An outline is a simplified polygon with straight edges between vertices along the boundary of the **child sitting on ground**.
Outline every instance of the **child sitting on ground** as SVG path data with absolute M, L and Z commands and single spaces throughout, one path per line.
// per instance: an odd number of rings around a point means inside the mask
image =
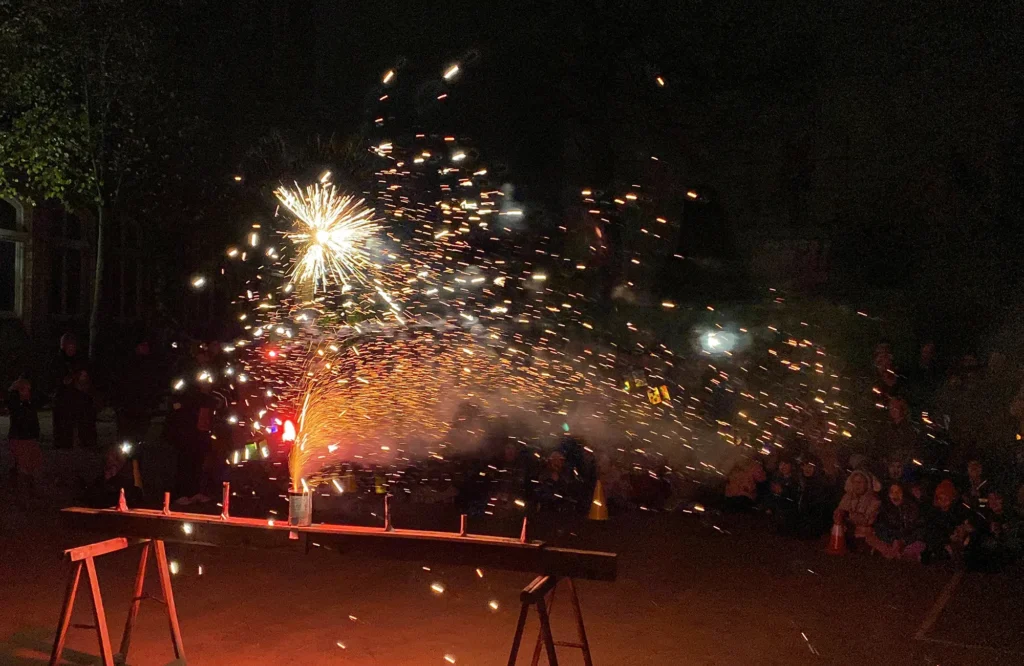
M 898 558 L 919 561 L 922 553 L 925 549 L 923 524 L 921 520 L 919 508 L 915 500 L 906 494 L 901 483 L 894 482 L 889 484 L 887 494 L 874 525 L 872 533 L 866 537 L 866 543 L 890 560 Z
M 779 461 L 777 469 L 771 480 L 768 507 L 771 517 L 771 525 L 781 534 L 793 534 L 797 528 L 800 483 L 795 474 L 793 461 L 788 458 L 784 458 Z
M 1006 509 L 1001 491 L 993 489 L 987 493 L 986 507 L 977 513 L 977 518 L 974 522 L 975 532 L 965 551 L 965 562 L 970 569 L 984 571 L 998 571 L 1015 559 L 1020 551 L 1019 525 Z
M 37 412 L 38 402 L 33 399 L 31 382 L 22 375 L 10 388 L 6 401 L 10 419 L 8 442 L 14 461 L 14 483 L 16 494 L 16 500 L 21 507 L 35 494 L 38 475 L 42 465 L 42 455 L 38 440 L 40 430 Z
M 725 490 L 725 509 L 739 512 L 752 510 L 756 504 L 758 495 L 758 484 L 762 483 L 767 479 L 764 467 L 759 460 L 752 458 L 744 458 L 736 462 L 728 474 L 727 484 Z
M 870 534 L 881 505 L 876 493 L 881 489 L 878 481 L 870 472 L 855 470 L 848 478 L 844 486 L 845 492 L 833 515 L 834 523 L 845 526 L 848 545 L 853 549 L 859 541 L 863 541 Z
M 953 559 L 959 561 L 974 529 L 967 519 L 961 505 L 956 503 L 957 491 L 951 480 L 945 479 L 935 488 L 933 506 L 926 518 L 925 535 L 926 549 L 921 561 L 931 561 L 941 559 Z

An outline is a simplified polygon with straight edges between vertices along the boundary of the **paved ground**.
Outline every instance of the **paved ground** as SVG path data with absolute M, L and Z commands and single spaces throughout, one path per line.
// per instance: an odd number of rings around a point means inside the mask
M 725 519 L 709 514 L 640 514 L 598 523 L 539 525 L 538 534 L 562 544 L 620 551 L 620 581 L 579 585 L 596 664 L 666 665 L 913 664 L 1024 664 L 1024 578 L 1018 573 L 958 576 L 950 569 L 894 563 L 866 556 L 828 557 L 818 545 L 771 537 L 754 519 Z M 483 579 L 471 568 L 407 562 L 371 561 L 316 549 L 308 555 L 168 546 L 180 570 L 174 581 L 189 664 L 321 664 L 446 666 L 445 654 L 461 665 L 504 664 L 518 610 L 518 593 L 531 576 L 489 570 L 482 561 Z M 87 541 L 85 536 L 60 532 L 54 506 L 70 497 L 71 477 L 97 463 L 86 454 L 48 451 L 47 491 L 54 500 L 27 514 L 12 508 L 5 488 L 0 530 L 0 665 L 45 664 L 68 570 L 60 549 Z M 132 551 L 99 559 L 99 570 L 116 645 L 128 603 L 134 564 Z M 172 654 L 160 605 L 145 603 L 132 645 L 131 664 L 170 664 Z M 95 664 L 97 651 L 92 631 L 71 630 L 67 663 Z M 566 606 L 559 601 L 554 612 L 555 632 L 562 638 L 574 637 Z M 81 598 L 74 622 L 90 623 L 87 594 Z M 583 664 L 576 651 L 564 649 L 560 664 Z M 424 525 L 452 517 L 421 515 L 415 519 Z M 446 585 L 442 596 L 429 591 L 435 580 Z

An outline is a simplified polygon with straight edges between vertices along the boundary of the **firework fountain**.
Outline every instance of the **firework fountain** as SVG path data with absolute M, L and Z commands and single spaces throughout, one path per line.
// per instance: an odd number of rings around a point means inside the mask
M 809 339 L 807 328 L 791 334 L 776 321 L 744 329 L 708 305 L 696 349 L 672 349 L 626 320 L 621 331 L 607 329 L 612 319 L 599 315 L 587 283 L 592 265 L 607 251 L 605 229 L 633 224 L 635 234 L 661 246 L 677 225 L 637 183 L 620 192 L 581 191 L 580 207 L 587 217 L 578 240 L 522 237 L 526 214 L 507 189 L 489 179 L 487 166 L 458 137 L 449 134 L 419 133 L 402 140 L 386 139 L 366 146 L 379 167 L 362 195 L 344 191 L 327 172 L 310 184 L 279 187 L 274 193 L 280 205 L 274 223 L 253 225 L 241 246 L 228 249 L 227 260 L 256 268 L 237 304 L 244 334 L 228 346 L 239 358 L 220 369 L 238 394 L 229 419 L 255 439 L 285 429 L 291 494 L 305 494 L 324 483 L 337 489 L 338 463 L 355 459 L 387 465 L 398 459 L 448 459 L 459 450 L 451 434 L 454 415 L 467 405 L 494 420 L 529 424 L 536 445 L 571 433 L 651 474 L 681 478 L 691 473 L 721 475 L 738 448 L 746 455 L 768 452 L 813 421 L 829 442 L 854 436 L 849 382 L 835 372 L 823 347 Z M 658 308 L 667 316 L 685 316 L 685 309 L 666 301 Z M 762 355 L 740 355 L 733 344 L 759 347 Z M 643 244 L 637 244 L 629 265 L 643 266 Z M 556 249 L 578 245 L 582 237 L 582 252 L 560 254 Z M 392 85 L 398 73 L 390 70 L 383 83 Z

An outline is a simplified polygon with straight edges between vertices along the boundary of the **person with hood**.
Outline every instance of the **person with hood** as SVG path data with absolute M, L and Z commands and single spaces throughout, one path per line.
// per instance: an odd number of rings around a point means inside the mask
M 77 433 L 79 443 L 84 447 L 90 448 L 96 445 L 96 429 L 95 410 L 92 402 L 90 378 L 86 359 L 78 353 L 77 338 L 71 333 L 65 333 L 60 340 L 60 351 L 57 363 L 56 389 L 53 404 L 54 442 L 56 448 L 72 448 Z
M 738 512 L 750 511 L 756 506 L 758 497 L 758 485 L 765 482 L 767 477 L 764 467 L 758 459 L 744 457 L 737 461 L 728 474 L 726 486 L 724 491 L 725 499 L 724 506 L 726 510 Z
M 886 495 L 871 533 L 866 538 L 866 543 L 888 559 L 905 559 L 919 561 L 922 553 L 925 549 L 924 528 L 916 500 L 906 492 L 901 483 L 891 481 L 888 485 Z
M 870 535 L 881 505 L 877 494 L 881 488 L 879 481 L 869 472 L 861 470 L 854 470 L 847 479 L 844 487 L 845 493 L 833 515 L 834 524 L 845 525 L 847 540 L 852 547 Z

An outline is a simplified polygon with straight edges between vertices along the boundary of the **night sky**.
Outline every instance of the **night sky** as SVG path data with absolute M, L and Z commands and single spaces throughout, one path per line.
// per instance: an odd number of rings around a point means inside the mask
M 179 46 L 173 63 L 227 163 L 239 164 L 254 141 L 274 130 L 299 142 L 313 135 L 373 134 L 372 123 L 382 72 L 395 68 L 404 105 L 387 127 L 452 131 L 471 139 L 492 164 L 505 165 L 519 195 L 558 218 L 575 202 L 580 187 L 606 188 L 651 176 L 650 155 L 661 159 L 661 199 L 681 202 L 681 192 L 696 187 L 713 198 L 718 211 L 697 236 L 729 232 L 745 255 L 774 242 L 812 241 L 827 249 L 828 295 L 855 303 L 897 290 L 922 328 L 996 319 L 1016 296 L 1020 272 L 1014 249 L 1019 245 L 1023 162 L 1020 35 L 1009 3 L 907 7 L 802 3 L 776 7 L 734 0 L 711 2 L 383 2 L 199 2 L 175 9 L 166 35 Z M 462 76 L 448 90 L 439 76 L 451 62 L 462 63 Z M 763 259 L 768 275 L 786 271 Z M 724 243 L 716 237 L 698 242 L 718 248 Z M 434 98 L 443 89 L 451 94 L 441 103 Z

